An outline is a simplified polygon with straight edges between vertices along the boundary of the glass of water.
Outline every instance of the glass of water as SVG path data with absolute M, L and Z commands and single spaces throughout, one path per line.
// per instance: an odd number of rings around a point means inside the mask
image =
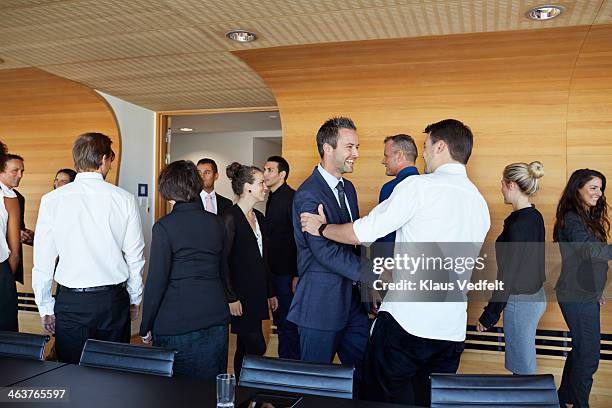
M 216 378 L 217 402 L 217 408 L 234 408 L 235 392 L 235 376 L 232 374 L 219 374 Z

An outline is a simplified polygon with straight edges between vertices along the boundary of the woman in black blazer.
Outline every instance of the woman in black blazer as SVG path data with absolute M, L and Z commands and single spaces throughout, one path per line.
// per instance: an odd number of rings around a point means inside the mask
M 159 192 L 165 199 L 176 201 L 171 213 L 157 221 L 153 227 L 150 262 L 144 297 L 143 315 L 140 332 L 144 342 L 179 351 L 175 357 L 174 369 L 175 375 L 214 380 L 219 373 L 225 373 L 227 369 L 229 309 L 225 283 L 228 276 L 225 227 L 221 218 L 204 210 L 199 194 L 202 188 L 195 165 L 189 161 L 176 161 L 167 166 L 159 175 Z
M 538 324 L 546 309 L 546 298 L 543 286 L 545 279 L 545 225 L 541 213 L 531 204 L 530 199 L 539 189 L 539 180 L 544 174 L 543 166 L 539 161 L 529 163 L 512 163 L 504 168 L 501 186 L 501 190 L 505 204 L 512 204 L 513 212 L 505 219 L 503 231 L 496 240 L 497 278 L 504 283 L 504 289 L 495 292 L 480 317 L 476 327 L 478 331 L 488 330 L 496 324 L 503 311 L 505 343 L 505 368 L 515 374 L 535 374 L 537 366 L 535 341 Z
M 561 407 L 571 404 L 576 408 L 589 406 L 589 396 L 593 381 L 593 376 L 597 370 L 600 357 L 601 332 L 600 327 L 600 305 L 605 302 L 603 294 L 607 279 L 608 261 L 612 260 L 612 245 L 607 244 L 610 227 L 607 211 L 608 207 L 605 196 L 606 178 L 601 172 L 588 169 L 579 169 L 572 174 L 562 194 L 557 210 L 553 236 L 554 241 L 559 243 L 562 260 L 561 274 L 555 288 L 559 305 L 572 337 L 572 349 L 566 358 L 561 384 L 558 391 Z
M 231 179 L 233 192 L 239 197 L 237 203 L 223 214 L 226 227 L 229 257 L 228 256 L 229 270 L 230 310 L 232 315 L 231 332 L 237 334 L 237 344 L 234 359 L 234 374 L 239 378 L 243 359 L 245 354 L 263 355 L 267 349 L 262 329 L 262 320 L 269 320 L 269 309 L 276 310 L 278 303 L 273 291 L 270 274 L 264 260 L 267 248 L 263 214 L 253 208 L 256 203 L 264 201 L 267 190 L 262 171 L 256 167 L 242 165 L 234 161 L 227 169 L 227 176 Z

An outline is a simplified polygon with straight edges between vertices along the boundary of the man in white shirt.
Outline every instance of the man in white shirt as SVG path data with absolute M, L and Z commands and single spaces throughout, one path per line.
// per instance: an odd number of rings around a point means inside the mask
M 100 133 L 86 133 L 79 136 L 73 145 L 73 157 L 78 174 L 74 182 L 45 194 L 42 198 L 39 211 L 34 246 L 34 264 L 32 274 L 32 286 L 44 329 L 56 335 L 55 346 L 59 360 L 69 363 L 78 363 L 83 346 L 88 338 L 111 341 L 130 342 L 130 321 L 137 318 L 143 290 L 142 275 L 144 263 L 144 242 L 140 217 L 134 195 L 103 180 L 110 170 L 114 155 L 109 137 Z M 50 294 L 53 278 L 59 285 L 56 301 Z M 54 277 L 55 262 L 59 255 L 59 260 Z
M 350 244 L 370 243 L 396 230 L 396 252 L 401 243 L 474 243 L 478 250 L 490 227 L 489 211 L 485 200 L 467 176 L 465 166 L 472 152 L 473 136 L 469 128 L 457 120 L 448 119 L 428 126 L 423 155 L 427 175 L 408 177 L 398 184 L 389 198 L 378 205 L 366 216 L 351 223 L 340 225 L 326 225 L 325 215 L 319 210 L 319 215 L 304 213 L 300 216 L 304 231 L 335 241 Z M 364 378 L 362 393 L 364 399 L 429 406 L 430 373 L 456 373 L 464 346 L 467 318 L 467 301 L 411 301 L 406 292 L 400 301 L 391 302 L 388 295 L 381 307 L 372 331 L 364 365 Z
M 214 191 L 214 186 L 219 177 L 217 165 L 213 159 L 207 158 L 203 158 L 198 161 L 197 165 L 197 169 L 203 184 L 203 188 L 200 194 L 204 208 L 207 211 L 219 215 L 223 215 L 223 213 L 233 205 L 231 200 L 219 194 Z
M 15 154 L 7 154 L 8 159 L 0 173 L 0 186 L 8 197 L 15 195 L 18 199 L 20 211 L 20 232 L 21 244 L 33 245 L 34 231 L 27 229 L 25 225 L 25 197 L 15 189 L 19 186 L 25 170 L 23 157 Z M 24 283 L 23 266 L 23 256 L 21 256 L 19 262 L 15 275 L 16 282 Z M 20 253 L 23 254 L 23 252 L 20 247 Z

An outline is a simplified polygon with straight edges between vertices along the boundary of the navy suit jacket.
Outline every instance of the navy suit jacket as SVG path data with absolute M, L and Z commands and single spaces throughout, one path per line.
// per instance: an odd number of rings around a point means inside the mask
M 337 331 L 345 327 L 349 317 L 353 282 L 360 280 L 360 261 L 353 246 L 339 243 L 301 232 L 300 213 L 304 212 L 317 213 L 318 204 L 323 204 L 328 224 L 342 224 L 339 204 L 329 186 L 316 167 L 311 176 L 305 180 L 295 193 L 293 205 L 293 225 L 297 251 L 297 266 L 300 279 L 287 318 L 299 326 L 323 330 Z M 345 192 L 353 219 L 359 218 L 359 212 L 356 192 L 352 183 L 344 178 Z

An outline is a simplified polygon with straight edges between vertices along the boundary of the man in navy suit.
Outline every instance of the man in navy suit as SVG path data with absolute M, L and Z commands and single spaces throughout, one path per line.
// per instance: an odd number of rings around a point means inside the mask
M 294 236 L 296 241 L 299 282 L 287 318 L 298 326 L 300 337 L 301 360 L 331 364 L 337 352 L 343 364 L 353 364 L 356 369 L 356 379 L 359 379 L 364 353 L 368 339 L 369 323 L 367 312 L 361 301 L 359 285 L 360 275 L 360 262 L 357 250 L 354 246 L 341 244 L 302 232 L 300 222 L 300 213 L 305 212 L 317 213 L 321 203 L 329 223 L 350 222 L 359 218 L 359 212 L 356 192 L 352 183 L 343 178 L 343 174 L 352 172 L 354 163 L 358 156 L 358 137 L 354 123 L 350 118 L 339 117 L 330 119 L 322 125 L 317 134 L 316 139 L 321 162 L 295 193 L 293 207 Z

